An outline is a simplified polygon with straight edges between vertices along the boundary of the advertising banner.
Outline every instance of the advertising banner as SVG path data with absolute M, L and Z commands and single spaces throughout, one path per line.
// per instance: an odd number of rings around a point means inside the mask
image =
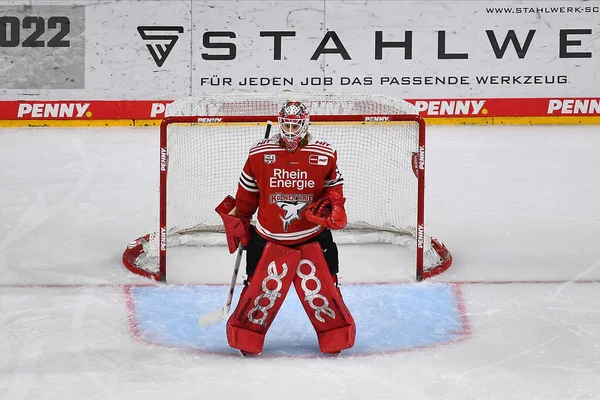
M 238 1 L 201 1 L 133 0 L 90 2 L 79 0 L 68 6 L 45 1 L 19 6 L 3 4 L 0 13 L 0 54 L 2 77 L 0 84 L 0 100 L 19 100 L 35 98 L 42 100 L 135 100 L 174 99 L 207 92 L 267 92 L 280 91 L 377 92 L 407 98 L 448 99 L 597 96 L 600 85 L 598 70 L 600 1 L 571 0 L 567 1 L 388 1 L 306 0 L 301 2 L 252 0 Z
M 34 90 L 45 89 L 84 89 L 86 65 L 85 54 L 85 8 L 81 6 L 36 6 L 34 11 L 30 5 L 0 5 L 0 77 L 0 89 L 30 89 Z
M 514 98 L 479 98 L 477 99 L 413 99 L 408 101 L 415 105 L 420 115 L 426 118 L 428 123 L 434 123 L 438 120 L 442 120 L 446 123 L 469 123 L 481 123 L 481 118 L 488 122 L 496 118 L 506 121 L 526 122 L 530 121 L 549 122 L 552 118 L 556 124 L 561 122 L 556 117 L 560 117 L 569 122 L 583 122 L 579 120 L 565 119 L 565 117 L 587 118 L 590 122 L 600 120 L 600 98 L 532 98 L 528 99 Z M 50 121 L 77 121 L 82 125 L 102 125 L 107 120 L 126 120 L 133 124 L 157 124 L 164 116 L 166 105 L 171 101 L 133 101 L 0 101 L 0 120 L 8 121 L 10 125 L 25 125 L 39 121 L 46 123 Z
M 304 91 L 372 91 L 412 98 L 532 97 L 597 95 L 600 82 L 595 79 L 600 44 L 597 40 L 600 3 L 591 1 L 366 1 L 304 1 L 301 8 L 292 2 L 248 2 L 239 3 L 225 2 L 214 8 L 194 7 L 194 21 L 203 21 L 203 30 L 192 31 L 194 43 L 204 43 L 201 51 L 194 58 L 193 88 L 195 92 L 260 91 L 286 89 Z
M 10 120 L 71 120 L 92 121 L 109 119 L 154 120 L 161 117 L 164 104 L 174 99 L 214 92 L 374 92 L 404 98 L 416 105 L 420 113 L 430 119 L 466 118 L 598 116 L 600 32 L 600 0 L 540 1 L 443 1 L 381 0 L 360 1 L 336 0 L 273 1 L 123 0 L 58 2 L 47 0 L 32 2 L 7 0 L 0 5 L 0 118 Z
M 90 1 L 74 0 L 72 5 L 61 6 L 57 1 L 40 0 L 33 3 L 29 1 L 12 1 L 10 5 L 1 4 L 0 13 L 0 73 L 0 100 L 18 100 L 36 98 L 43 100 L 67 100 L 76 99 L 103 100 L 176 98 L 189 96 L 191 92 L 190 76 L 191 72 L 191 1 Z M 32 39 L 37 47 L 30 46 Z

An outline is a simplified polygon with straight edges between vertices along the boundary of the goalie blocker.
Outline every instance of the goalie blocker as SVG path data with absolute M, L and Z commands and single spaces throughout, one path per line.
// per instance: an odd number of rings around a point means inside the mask
M 265 336 L 284 300 L 292 283 L 317 334 L 320 350 L 324 353 L 337 353 L 354 345 L 356 330 L 354 321 L 329 270 L 320 245 L 314 242 L 295 247 L 289 247 L 270 242 L 266 246 L 254 273 L 242 292 L 237 306 L 227 323 L 227 338 L 230 346 L 249 354 L 258 354 L 262 352 Z

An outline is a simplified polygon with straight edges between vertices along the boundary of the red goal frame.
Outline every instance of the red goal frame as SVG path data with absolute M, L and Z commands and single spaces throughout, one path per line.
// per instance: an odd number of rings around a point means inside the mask
M 422 116 L 409 114 L 400 115 L 311 115 L 311 122 L 350 122 L 367 124 L 381 122 L 416 122 L 419 128 L 418 152 L 413 159 L 413 170 L 418 180 L 417 206 L 416 259 L 416 280 L 420 281 L 443 272 L 451 265 L 452 259 L 451 255 L 442 243 L 431 237 L 432 247 L 441 256 L 442 264 L 424 271 L 424 243 L 425 165 L 425 135 L 426 125 Z M 141 253 L 141 246 L 129 246 L 123 255 L 123 262 L 126 268 L 137 274 L 155 279 L 162 282 L 166 282 L 167 215 L 167 196 L 168 154 L 167 150 L 168 140 L 167 130 L 170 124 L 227 123 L 265 123 L 269 121 L 277 121 L 277 116 L 171 116 L 163 119 L 160 125 L 160 146 L 159 163 L 160 169 L 159 186 L 159 224 L 158 228 L 159 238 L 159 272 L 155 274 L 141 269 L 134 265 L 135 258 Z

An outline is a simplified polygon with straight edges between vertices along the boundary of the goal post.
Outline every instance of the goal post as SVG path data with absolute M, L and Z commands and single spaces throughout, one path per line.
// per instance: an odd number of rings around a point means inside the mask
M 415 276 L 417 281 L 439 274 L 450 266 L 452 258 L 445 246 L 427 232 L 425 216 L 425 123 L 411 104 L 400 99 L 374 94 L 337 94 L 311 93 L 237 94 L 213 95 L 174 101 L 167 108 L 167 114 L 160 126 L 159 190 L 155 230 L 129 244 L 123 255 L 123 263 L 132 272 L 164 282 L 167 276 L 167 249 L 172 246 L 226 244 L 222 223 L 213 208 L 228 194 L 235 194 L 240 173 L 250 148 L 263 137 L 266 121 L 277 121 L 278 112 L 287 99 L 305 102 L 311 115 L 310 134 L 328 141 L 338 150 L 338 165 L 343 176 L 348 224 L 344 230 L 333 232 L 337 244 L 385 242 L 415 247 Z M 275 125 L 273 135 L 279 130 Z

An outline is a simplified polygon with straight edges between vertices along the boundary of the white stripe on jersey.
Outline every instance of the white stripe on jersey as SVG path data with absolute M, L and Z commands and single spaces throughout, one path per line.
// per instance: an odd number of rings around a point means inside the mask
M 323 188 L 330 187 L 341 185 L 343 184 L 343 178 L 339 179 L 337 179 L 332 181 L 328 181 L 324 183 Z
M 336 169 L 336 176 L 335 178 L 331 180 L 325 181 L 323 186 L 326 187 L 331 187 L 343 184 L 344 179 L 343 178 L 342 174 L 340 173 L 338 169 Z
M 256 150 L 251 150 L 249 154 L 251 155 L 258 154 L 262 153 L 269 152 L 285 151 L 285 149 L 278 147 L 279 146 L 275 147 L 270 146 L 267 148 L 263 147 L 255 149 Z
M 272 136 L 271 138 L 267 139 L 261 139 L 261 140 L 257 142 L 251 147 L 249 152 L 252 153 L 257 150 L 265 149 L 266 148 L 270 148 L 274 149 L 276 148 L 280 148 L 278 142 L 278 141 L 273 140 Z
M 260 225 L 258 219 L 256 222 L 255 229 L 265 236 L 269 238 L 281 241 L 289 241 L 302 239 L 310 236 L 322 229 L 320 225 L 310 229 L 293 233 L 273 233 L 269 231 Z
M 334 156 L 333 153 L 324 152 L 322 151 L 318 151 L 321 149 L 309 148 L 304 148 L 306 147 L 302 148 L 301 147 L 300 151 L 304 151 L 314 153 L 323 155 L 328 157 L 332 157 Z
M 306 149 L 319 150 L 331 153 L 333 156 L 334 151 L 336 151 L 332 148 L 327 146 L 318 145 L 318 144 L 311 143 L 307 145 L 303 148 Z
M 256 182 L 255 179 L 248 175 L 243 171 L 242 171 L 240 175 L 239 182 L 242 187 L 246 190 L 250 192 L 258 192 L 259 190 Z

